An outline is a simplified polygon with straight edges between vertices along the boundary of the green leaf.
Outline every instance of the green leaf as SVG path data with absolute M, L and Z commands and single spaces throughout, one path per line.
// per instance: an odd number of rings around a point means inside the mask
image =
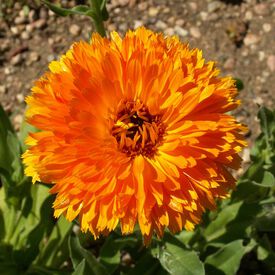
M 218 215 L 216 219 L 210 223 L 203 233 L 207 241 L 209 242 L 216 239 L 226 233 L 226 225 L 237 217 L 238 212 L 242 205 L 242 201 L 234 204 L 227 206 L 223 209 L 221 211 Z
M 47 240 L 47 242 L 40 247 L 40 252 L 39 257 L 37 260 L 37 264 L 47 266 L 53 267 L 55 268 L 60 266 L 69 255 L 68 246 L 68 239 L 71 232 L 72 227 L 72 223 L 68 222 L 62 215 L 58 220 L 53 229 L 50 235 Z
M 0 168 L 4 169 L 7 172 L 11 175 L 13 171 L 11 165 L 14 159 L 14 148 L 11 147 L 15 144 L 14 140 L 16 139 L 16 136 L 13 129 L 9 119 L 2 107 L 0 104 L 0 153 L 1 151 L 0 158 Z M 8 139 L 12 139 L 11 141 Z M 10 151 L 13 150 L 13 152 Z
M 218 214 L 217 218 L 210 222 L 208 226 L 203 233 L 208 245 L 211 245 L 211 242 L 218 243 L 227 243 L 237 239 L 240 239 L 248 237 L 252 230 L 252 226 L 255 222 L 255 218 L 262 208 L 258 203 L 250 203 L 238 202 L 231 205 L 225 206 Z
M 4 219 L 3 213 L 1 209 L 1 205 L 0 207 L 0 244 L 2 241 L 2 239 L 4 239 L 6 233 Z
M 93 7 L 89 7 L 84 5 L 79 5 L 69 9 L 62 8 L 49 2 L 45 0 L 42 1 L 48 6 L 49 10 L 50 9 L 57 14 L 64 17 L 70 15 L 75 15 L 73 14 L 82 15 L 88 16 L 92 18 L 96 21 L 98 20 L 100 16 Z
M 269 266 L 274 269 L 275 265 L 275 253 L 272 248 L 272 246 L 268 237 L 266 236 L 268 235 L 264 235 L 263 238 L 258 241 L 257 253 L 257 257 L 259 261 L 262 261 Z
M 101 12 L 106 6 L 107 0 L 101 0 L 100 7 Z
M 262 183 L 255 182 L 257 181 L 252 181 L 253 184 L 263 187 L 274 187 L 275 185 L 275 179 L 272 173 L 268 172 L 269 171 L 264 171 L 263 178 L 261 182 Z
M 257 256 L 258 260 L 262 261 L 267 259 L 272 253 L 275 260 L 274 253 L 272 250 L 272 245 L 271 245 L 269 240 L 267 236 L 265 234 L 264 237 L 259 241 L 257 249 Z
M 10 121 L 7 115 L 1 105 L 0 103 L 0 128 L 2 132 L 2 130 L 5 131 L 9 131 L 14 133 L 14 130 Z
M 179 246 L 173 243 L 165 243 L 165 247 L 159 246 L 159 251 L 158 249 L 157 255 L 163 268 L 167 270 L 169 274 L 176 275 L 201 275 L 205 274 L 204 267 L 203 263 L 200 260 L 196 252 L 195 251 L 187 250 L 184 246 Z
M 43 3 L 51 10 L 58 15 L 63 17 L 74 14 L 82 15 L 86 15 L 87 12 L 91 10 L 91 9 L 89 6 L 81 5 L 76 6 L 70 9 L 63 8 L 53 4 L 48 1 L 44 0 L 43 1 Z
M 0 274 L 3 275 L 18 274 L 18 268 L 13 258 L 13 254 L 12 247 L 6 244 L 0 244 Z
M 199 232 L 195 231 L 187 231 L 183 230 L 178 234 L 174 236 L 179 240 L 186 246 L 188 246 L 191 241 L 195 238 L 197 233 Z
M 168 273 L 161 265 L 158 259 L 152 257 L 152 255 L 146 249 L 146 251 L 136 263 L 135 261 L 135 267 L 128 272 L 127 273 L 127 274 L 132 275 L 156 275 L 154 274 L 161 275 L 167 275 Z
M 275 111 L 272 111 L 264 107 L 261 107 L 258 113 L 259 118 L 262 132 L 257 138 L 253 147 L 251 150 L 251 159 L 252 163 L 247 170 L 240 180 L 237 186 L 237 190 L 232 194 L 232 201 L 238 201 L 243 200 L 247 202 L 260 202 L 263 200 L 267 199 L 268 190 L 261 187 L 274 187 L 275 167 Z
M 255 222 L 255 225 L 258 231 L 263 232 L 275 232 L 275 216 L 274 205 L 268 204 L 270 205 L 265 205 L 263 208 L 263 210 Z
M 109 273 L 113 273 L 118 266 L 120 262 L 120 250 L 124 248 L 125 247 L 133 247 L 137 244 L 137 239 L 132 237 L 115 238 L 113 235 L 110 235 L 105 241 L 100 251 L 100 262 L 107 268 Z
M 7 147 L 9 151 L 11 159 L 11 161 L 10 166 L 12 170 L 10 170 L 11 172 L 11 177 L 14 182 L 19 182 L 23 179 L 24 175 L 23 171 L 23 167 L 21 159 L 21 155 L 22 153 L 20 143 L 16 135 L 10 132 L 8 132 L 7 135 Z
M 109 15 L 107 10 L 106 7 L 107 0 L 102 0 L 100 6 L 101 13 L 103 21 L 107 21 L 109 19 Z
M 258 117 L 260 120 L 261 129 L 263 133 L 264 133 L 266 137 L 271 137 L 272 135 L 272 133 L 275 129 L 274 112 L 264 107 L 261 107 L 258 113 Z
M 85 5 L 78 5 L 70 9 L 71 12 L 74 12 L 79 13 L 84 15 L 86 12 L 90 10 L 90 7 L 89 7 Z
M 34 133 L 38 132 L 38 129 L 26 122 L 24 119 L 21 125 L 19 134 L 19 138 L 23 152 L 27 149 L 27 147 L 25 143 L 25 141 L 29 133 Z
M 27 272 L 23 274 L 30 275 L 71 275 L 72 273 L 68 271 L 65 271 L 58 269 L 44 267 L 32 264 L 29 268 Z M 82 273 L 78 274 L 80 275 Z
M 70 255 L 73 265 L 74 268 L 76 269 L 83 259 L 85 259 L 87 264 L 87 269 L 89 270 L 89 274 L 93 275 L 107 275 L 108 273 L 106 268 L 100 263 L 97 260 L 91 253 L 83 248 L 80 244 L 78 237 L 76 237 L 70 236 L 69 241 L 69 247 Z
M 275 197 L 270 197 L 268 198 L 263 200 L 259 202 L 261 205 L 275 204 Z
M 109 14 L 106 8 L 106 7 L 105 5 L 102 11 L 102 19 L 103 21 L 107 21 L 109 18 Z
M 13 205 L 19 209 L 21 206 L 21 202 L 24 197 L 24 193 L 19 191 L 19 189 L 23 188 L 23 184 L 25 183 L 24 178 L 23 167 L 21 159 L 22 150 L 21 149 L 20 143 L 12 127 L 8 117 L 0 105 L 0 167 L 0 178 L 4 187 L 6 195 L 5 199 L 8 203 Z M 22 186 L 19 185 L 22 183 Z
M 234 78 L 236 87 L 237 87 L 238 91 L 240 91 L 244 89 L 244 85 L 241 79 L 237 78 Z
M 239 268 L 242 257 L 247 253 L 254 247 L 252 246 L 245 247 L 243 244 L 243 240 L 235 240 L 221 248 L 215 253 L 207 257 L 205 261 L 206 270 L 207 274 L 214 274 L 235 275 L 236 273 Z
M 87 264 L 86 265 L 86 260 L 84 259 L 75 267 L 75 271 L 71 274 L 74 275 L 87 275 L 89 274 L 86 268 Z

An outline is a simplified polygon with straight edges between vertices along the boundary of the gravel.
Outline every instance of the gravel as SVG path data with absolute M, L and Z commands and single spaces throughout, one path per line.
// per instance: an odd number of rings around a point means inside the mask
M 275 72 L 275 55 L 270 55 L 269 57 L 268 55 L 267 61 L 267 65 L 268 67 L 271 72 Z
M 235 113 L 241 122 L 247 124 L 252 131 L 248 142 L 253 141 L 259 132 L 258 124 L 256 117 L 259 102 L 271 108 L 275 107 L 275 43 L 273 43 L 275 35 L 274 21 L 275 15 L 275 7 L 274 0 L 259 1 L 255 0 L 238 1 L 206 0 L 108 0 L 108 9 L 111 17 L 106 24 L 108 31 L 115 30 L 122 35 L 130 28 L 135 28 L 144 25 L 155 31 L 160 31 L 168 35 L 178 35 L 183 42 L 189 43 L 190 47 L 196 47 L 202 49 L 206 61 L 214 60 L 223 75 L 229 74 L 242 80 L 245 85 L 239 96 L 243 103 Z M 29 12 L 25 15 L 20 1 L 16 1 L 15 5 L 8 13 L 9 22 L 0 21 L 0 100 L 5 110 L 12 112 L 24 107 L 23 97 L 28 94 L 32 85 L 47 69 L 48 63 L 67 51 L 72 43 L 81 39 L 88 41 L 92 30 L 91 19 L 78 16 L 60 17 L 43 7 L 34 10 L 33 5 L 29 5 Z M 61 0 L 62 7 L 74 6 L 74 0 Z M 234 5 L 230 3 L 239 3 Z
M 70 34 L 72 34 L 75 38 L 75 36 L 79 36 L 81 32 L 81 30 L 80 26 L 76 25 L 77 24 L 72 24 L 69 29 Z

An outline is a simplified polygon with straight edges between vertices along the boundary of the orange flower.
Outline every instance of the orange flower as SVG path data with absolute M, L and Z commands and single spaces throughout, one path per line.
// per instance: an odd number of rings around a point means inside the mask
M 161 238 L 166 226 L 174 233 L 184 229 L 191 230 L 198 224 L 205 208 L 215 208 L 215 198 L 225 198 L 236 182 L 226 168 L 238 169 L 241 160 L 238 154 L 245 143 L 242 133 L 245 128 L 227 113 L 238 106 L 239 102 L 234 99 L 237 93 L 234 82 L 230 77 L 219 77 L 214 62 L 205 62 L 199 49 L 189 49 L 188 45 L 181 43 L 177 37 L 166 38 L 162 35 L 140 27 L 135 31 L 128 31 L 123 40 L 115 31 L 111 35 L 111 41 L 94 34 L 90 44 L 83 42 L 75 43 L 61 60 L 52 62 L 49 67 L 51 72 L 46 73 L 36 84 L 30 96 L 26 100 L 28 105 L 27 116 L 29 122 L 42 131 L 29 135 L 26 143 L 30 146 L 23 156 L 27 175 L 33 177 L 33 182 L 40 181 L 54 184 L 51 193 L 58 193 L 54 205 L 56 218 L 62 214 L 70 221 L 78 217 L 83 231 L 90 230 L 96 239 L 101 233 L 106 235 L 120 223 L 122 233 L 127 234 L 132 232 L 137 221 L 144 238 L 145 243 L 149 243 L 154 231 Z

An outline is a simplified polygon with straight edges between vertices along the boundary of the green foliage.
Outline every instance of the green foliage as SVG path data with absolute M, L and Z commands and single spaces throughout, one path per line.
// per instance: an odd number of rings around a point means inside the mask
M 95 241 L 91 235 L 79 232 L 79 226 L 66 221 L 64 217 L 54 220 L 52 207 L 53 197 L 49 195 L 48 186 L 41 183 L 32 185 L 30 179 L 24 176 L 21 155 L 26 149 L 23 141 L 29 131 L 36 131 L 29 124 L 23 124 L 19 134 L 14 131 L 8 117 L 0 106 L 0 258 L 0 274 L 89 274 L 104 275 L 110 274 L 151 275 L 156 274 L 191 275 L 216 274 L 231 275 L 239 273 L 246 274 L 251 274 L 249 258 L 254 258 L 253 272 L 271 274 L 275 267 L 274 235 L 275 227 L 275 165 L 275 112 L 262 107 L 258 115 L 262 131 L 251 151 L 251 164 L 239 181 L 236 189 L 232 194 L 231 198 L 219 204 L 216 211 L 204 215 L 204 222 L 196 228 L 194 232 L 183 231 L 175 236 L 166 231 L 162 240 L 153 239 L 149 248 L 143 247 L 141 234 L 138 229 L 130 236 L 121 236 L 119 230 L 114 232 L 109 236 Z
M 236 240 L 234 241 L 224 245 L 216 252 L 215 253 L 208 256 L 205 261 L 206 269 L 208 274 L 212 273 L 214 274 L 218 274 L 223 273 L 221 274 L 231 275 L 236 274 L 237 271 L 239 267 L 242 257 L 254 247 L 250 245 L 244 246 L 243 244 L 243 240 Z
M 27 126 L 22 127 L 22 132 L 17 135 L 13 129 L 9 120 L 0 105 L 0 178 L 2 187 L 0 187 L 0 274 L 13 274 L 17 273 L 36 274 L 48 274 L 42 271 L 48 267 L 52 270 L 62 271 L 61 265 L 69 258 L 67 243 L 68 233 L 71 229 L 71 224 L 67 222 L 64 218 L 56 222 L 53 217 L 53 213 L 52 208 L 53 198 L 49 196 L 48 187 L 41 184 L 31 185 L 31 179 L 24 176 L 21 155 L 23 151 L 23 139 L 26 135 L 25 131 Z M 52 244 L 52 248 L 47 250 L 49 244 Z M 63 243 L 64 248 L 59 244 Z M 62 222 L 66 225 L 61 226 Z M 20 141 L 19 137 L 23 138 Z
M 205 274 L 204 267 L 203 263 L 200 260 L 197 252 L 186 248 L 183 244 L 176 239 L 169 235 L 166 242 L 161 245 L 159 244 L 157 248 L 152 251 L 155 251 L 155 255 L 159 260 L 164 269 L 170 274 L 181 275 L 181 274 L 192 275 L 198 275 Z
M 241 79 L 237 78 L 234 78 L 236 87 L 238 90 L 239 91 L 240 91 L 244 89 L 244 85 Z
M 90 4 L 89 6 L 85 5 L 78 5 L 70 9 L 63 8 L 50 2 L 46 0 L 42 0 L 43 3 L 51 10 L 55 13 L 60 16 L 77 15 L 81 15 L 90 17 L 94 22 L 97 31 L 103 36 L 105 36 L 105 30 L 102 22 L 108 20 L 109 16 L 106 7 L 106 0 L 89 0 Z

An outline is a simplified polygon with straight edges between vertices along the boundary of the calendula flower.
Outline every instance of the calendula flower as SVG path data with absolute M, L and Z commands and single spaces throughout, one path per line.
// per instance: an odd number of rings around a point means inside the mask
M 192 230 L 199 221 L 204 210 L 215 208 L 215 198 L 226 198 L 235 181 L 227 168 L 238 169 L 241 160 L 238 153 L 245 144 L 243 136 L 244 127 L 227 113 L 238 106 L 239 102 L 235 98 L 237 91 L 233 80 L 229 77 L 220 77 L 214 62 L 205 62 L 199 49 L 189 49 L 188 45 L 181 43 L 177 37 L 167 37 L 143 28 L 133 31 L 128 31 L 123 39 L 114 31 L 109 40 L 94 33 L 90 43 L 78 42 L 58 61 L 54 61 L 49 65 L 50 71 L 37 81 L 26 101 L 28 105 L 27 116 L 28 122 L 42 131 L 30 134 L 26 142 L 30 146 L 23 156 L 26 167 L 25 173 L 36 181 L 54 184 L 50 192 L 57 194 L 53 207 L 55 210 L 54 214 L 57 218 L 63 213 L 70 222 L 78 216 L 82 231 L 91 231 L 95 238 L 102 234 L 106 235 L 120 225 L 123 234 L 132 233 L 137 222 L 147 245 L 155 231 L 160 238 L 167 226 L 173 234 L 183 229 Z

